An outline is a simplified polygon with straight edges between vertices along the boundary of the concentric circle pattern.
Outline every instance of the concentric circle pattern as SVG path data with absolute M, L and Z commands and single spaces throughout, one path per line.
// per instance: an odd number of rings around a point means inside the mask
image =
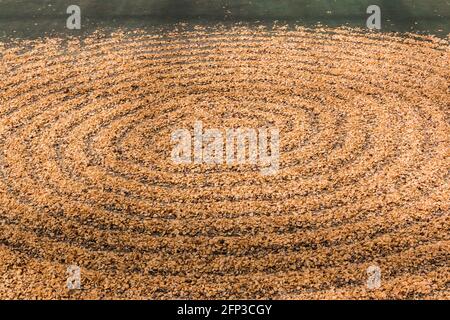
M 1 44 L 0 75 L 0 298 L 140 298 L 144 299 L 221 298 L 450 298 L 450 196 L 449 185 L 450 107 L 449 41 L 428 36 L 366 33 L 360 30 L 244 27 L 232 27 L 192 28 L 154 34 L 146 32 L 94 35 L 84 39 L 55 39 Z M 171 133 L 179 128 L 193 128 L 194 121 L 202 121 L 205 128 L 276 127 L 280 132 L 280 168 L 276 175 L 264 176 L 252 165 L 177 165 L 171 161 Z M 66 289 L 67 266 L 80 266 L 82 290 Z M 381 287 L 371 290 L 367 285 L 367 267 L 375 265 L 381 269 Z

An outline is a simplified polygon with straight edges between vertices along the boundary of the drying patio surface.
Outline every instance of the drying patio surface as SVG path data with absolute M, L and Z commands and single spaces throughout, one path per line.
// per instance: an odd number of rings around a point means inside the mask
M 0 298 L 136 298 L 140 299 L 257 298 L 292 299 L 337 298 L 450 298 L 450 152 L 449 40 L 429 36 L 371 33 L 350 29 L 262 27 L 179 27 L 170 32 L 95 34 L 83 39 L 44 39 L 0 44 Z M 280 167 L 277 174 L 265 177 L 255 165 L 177 165 L 171 161 L 171 133 L 178 128 L 190 128 L 199 120 L 205 128 L 276 127 L 280 132 Z M 82 291 L 66 289 L 67 266 L 80 266 Z M 381 268 L 381 287 L 373 289 L 367 288 L 369 266 Z

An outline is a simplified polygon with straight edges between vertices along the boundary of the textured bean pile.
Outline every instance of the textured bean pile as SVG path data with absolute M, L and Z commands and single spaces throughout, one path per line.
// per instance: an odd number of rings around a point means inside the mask
M 331 29 L 222 27 L 185 29 L 182 25 L 178 30 L 157 34 L 144 32 L 93 35 L 85 39 L 44 39 L 0 44 L 0 298 L 140 298 L 145 299 L 196 298 L 450 298 L 450 104 L 449 41 L 428 36 L 369 33 L 347 29 Z M 192 128 L 195 121 L 202 121 L 205 128 L 276 127 L 280 130 L 280 170 L 273 176 L 262 176 L 258 167 L 247 165 L 175 165 L 171 159 L 171 133 L 178 128 Z M 82 290 L 66 289 L 67 266 L 80 266 Z M 381 269 L 381 288 L 370 291 L 367 286 L 367 268 L 373 264 Z

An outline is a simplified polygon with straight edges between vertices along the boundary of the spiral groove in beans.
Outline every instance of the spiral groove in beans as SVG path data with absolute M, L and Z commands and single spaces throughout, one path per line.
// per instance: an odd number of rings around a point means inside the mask
M 449 41 L 427 36 L 368 33 L 351 29 L 262 28 L 237 26 L 232 28 L 216 27 L 151 34 L 142 32 L 91 36 L 82 40 L 48 39 L 1 44 L 0 65 L 0 248 L 0 298 L 238 298 L 448 298 L 450 273 L 449 160 L 450 132 Z M 264 176 L 252 165 L 175 165 L 171 159 L 171 133 L 178 128 L 191 128 L 196 120 L 212 128 L 274 126 L 280 130 L 280 167 L 276 175 Z M 81 267 L 83 291 L 68 291 L 65 285 L 66 269 L 71 263 Z M 366 287 L 367 267 L 377 264 L 382 272 L 382 287 L 371 291 Z

